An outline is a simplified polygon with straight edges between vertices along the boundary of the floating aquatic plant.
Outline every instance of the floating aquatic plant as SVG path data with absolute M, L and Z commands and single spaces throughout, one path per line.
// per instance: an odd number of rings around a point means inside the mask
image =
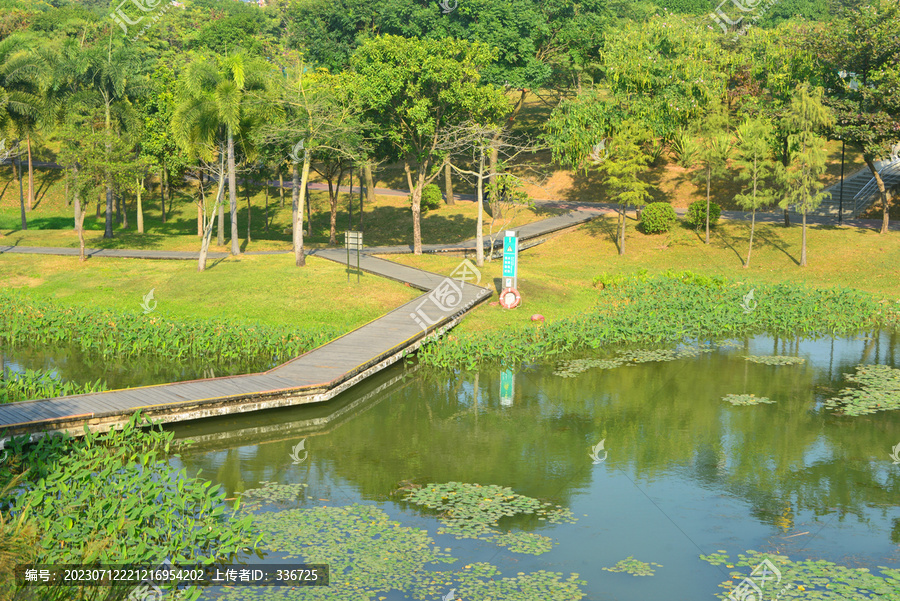
M 614 567 L 602 567 L 603 570 L 611 572 L 623 572 L 632 574 L 634 576 L 653 576 L 655 571 L 651 566 L 663 567 L 662 565 L 652 562 L 648 563 L 637 560 L 630 556 L 629 557 L 616 563 Z
M 729 579 L 718 586 L 726 591 L 717 595 L 721 599 L 730 599 L 729 595 L 746 579 L 750 579 L 763 590 L 766 599 L 778 597 L 779 601 L 793 599 L 809 601 L 900 601 L 900 570 L 879 566 L 882 576 L 874 574 L 865 568 L 850 568 L 822 560 L 791 561 L 787 556 L 764 554 L 751 550 L 747 551 L 747 555 L 739 554 L 737 560 L 731 560 L 725 551 L 719 551 L 699 558 L 712 564 L 745 569 L 731 571 Z M 770 573 L 766 576 L 772 581 L 763 581 L 751 574 L 766 559 L 770 560 L 781 575 Z
M 499 569 L 488 563 L 476 563 L 453 570 L 440 570 L 441 565 L 459 561 L 449 555 L 451 549 L 440 549 L 424 529 L 403 526 L 393 520 L 379 507 L 356 504 L 344 507 L 319 507 L 258 514 L 253 516 L 253 524 L 262 535 L 262 549 L 288 559 L 301 558 L 304 563 L 328 563 L 330 571 L 328 587 L 237 587 L 223 592 L 222 601 L 375 601 L 392 591 L 398 591 L 409 598 L 438 599 L 453 588 L 455 601 L 480 601 L 488 599 L 513 599 L 525 601 L 576 601 L 585 597 L 578 586 L 585 584 L 573 573 L 566 580 L 561 573 L 538 571 L 501 579 Z M 274 491 L 281 485 L 265 484 L 266 496 L 284 498 L 296 490 L 289 487 L 284 491 Z
M 585 359 L 577 359 L 575 360 L 561 361 L 552 375 L 563 377 L 574 377 L 583 372 L 593 368 L 606 369 L 612 369 L 621 366 L 624 362 L 617 360 Z
M 767 403 L 770 404 L 775 402 L 766 397 L 758 397 L 752 394 L 727 394 L 722 400 L 730 403 L 733 405 L 750 405 L 763 404 Z
M 259 488 L 246 490 L 238 493 L 246 500 L 245 507 L 248 510 L 258 510 L 262 504 L 278 504 L 283 505 L 302 501 L 306 496 L 307 483 L 279 484 L 269 481 L 261 481 Z
M 824 402 L 824 406 L 834 409 L 846 415 L 856 416 L 889 410 L 900 409 L 900 370 L 884 365 L 858 365 L 854 374 L 845 374 L 844 378 L 851 383 L 857 384 L 859 388 L 849 388 L 842 391 L 840 395 L 829 399 Z
M 704 352 L 711 352 L 711 348 L 691 347 L 685 347 L 678 349 L 640 350 L 628 351 L 620 353 L 618 357 L 621 361 L 629 363 L 638 363 L 651 362 L 670 361 L 678 359 L 698 356 Z
M 775 355 L 771 356 L 765 356 L 747 355 L 746 360 L 751 362 L 768 365 L 788 365 L 801 364 L 805 362 L 805 359 L 801 357 L 785 356 L 779 356 Z
M 538 519 L 552 524 L 565 523 L 574 523 L 576 519 L 570 510 L 515 493 L 511 488 L 494 485 L 484 486 L 477 484 L 451 482 L 442 484 L 429 484 L 413 491 L 405 497 L 406 501 L 441 512 L 441 521 L 444 527 L 439 530 L 439 534 L 451 534 L 459 538 L 474 538 L 509 547 L 514 552 L 540 554 L 549 550 L 553 544 L 550 539 L 537 534 L 503 533 L 497 529 L 499 521 L 502 517 L 529 514 L 535 515 Z

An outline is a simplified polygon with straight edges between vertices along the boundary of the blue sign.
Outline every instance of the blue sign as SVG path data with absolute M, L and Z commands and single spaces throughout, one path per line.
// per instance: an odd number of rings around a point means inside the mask
M 507 231 L 504 240 L 503 263 L 503 269 L 502 274 L 503 278 L 517 278 L 517 255 L 518 249 L 517 238 L 514 231 Z
M 505 406 L 513 405 L 514 383 L 513 370 L 503 370 L 501 373 L 501 385 L 500 396 L 501 404 Z

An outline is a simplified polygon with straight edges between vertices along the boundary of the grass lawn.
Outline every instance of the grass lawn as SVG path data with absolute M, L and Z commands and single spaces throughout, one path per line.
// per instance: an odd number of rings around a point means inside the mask
M 808 232 L 808 267 L 799 268 L 801 227 L 796 226 L 786 229 L 779 225 L 758 225 L 750 269 L 742 268 L 742 257 L 746 256 L 749 222 L 722 221 L 713 231 L 709 247 L 691 228 L 678 226 L 669 234 L 649 236 L 635 231 L 634 221 L 629 220 L 625 256 L 619 256 L 614 242 L 615 218 L 606 218 L 583 225 L 573 232 L 564 233 L 521 253 L 519 260 L 519 289 L 523 302 L 515 311 L 485 304 L 475 309 L 459 326 L 466 332 L 526 325 L 532 314 L 541 313 L 550 321 L 590 309 L 597 300 L 593 279 L 601 273 L 628 274 L 644 269 L 651 273 L 673 270 L 689 270 L 700 274 L 725 276 L 735 281 L 768 283 L 791 282 L 823 287 L 836 286 L 850 287 L 872 292 L 877 298 L 900 299 L 900 233 L 894 231 L 884 236 L 870 230 L 830 227 L 809 227 Z M 449 275 L 461 257 L 401 255 L 388 258 L 405 264 Z M 497 290 L 500 283 L 501 261 L 496 259 L 482 267 L 482 284 Z
M 197 273 L 195 261 L 167 261 L 97 258 L 80 263 L 77 258 L 30 255 L 0 255 L 0 278 L 4 289 L 25 289 L 31 295 L 59 301 L 66 304 L 140 312 L 143 297 L 153 288 L 158 315 L 170 318 L 220 317 L 294 327 L 301 329 L 324 324 L 336 325 L 348 331 L 378 317 L 417 296 L 421 292 L 395 282 L 363 273 L 360 285 L 353 274 L 349 285 L 344 267 L 327 260 L 309 257 L 305 268 L 294 267 L 292 255 L 245 256 L 210 262 L 207 272 Z

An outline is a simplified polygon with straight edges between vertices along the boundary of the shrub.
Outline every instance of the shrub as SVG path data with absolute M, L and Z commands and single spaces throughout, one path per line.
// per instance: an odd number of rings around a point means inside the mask
M 420 206 L 422 215 L 431 210 L 439 209 L 443 201 L 442 194 L 438 185 L 434 184 L 428 184 L 423 188 Z M 410 196 L 410 203 L 412 202 Z
M 705 226 L 706 218 L 706 200 L 699 200 L 690 204 L 685 219 L 686 222 L 697 228 Z M 719 218 L 721 213 L 721 208 L 717 203 L 710 202 L 710 226 L 714 225 Z
M 668 232 L 672 225 L 677 222 L 677 216 L 675 211 L 669 203 L 663 202 L 651 203 L 642 210 L 639 227 L 644 234 L 655 234 Z

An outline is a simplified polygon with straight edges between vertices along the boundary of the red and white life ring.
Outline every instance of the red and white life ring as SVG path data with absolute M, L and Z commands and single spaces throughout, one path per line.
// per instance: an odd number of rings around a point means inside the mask
M 517 307 L 521 303 L 521 298 L 516 288 L 509 287 L 502 290 L 500 294 L 499 303 L 503 308 L 512 309 Z

